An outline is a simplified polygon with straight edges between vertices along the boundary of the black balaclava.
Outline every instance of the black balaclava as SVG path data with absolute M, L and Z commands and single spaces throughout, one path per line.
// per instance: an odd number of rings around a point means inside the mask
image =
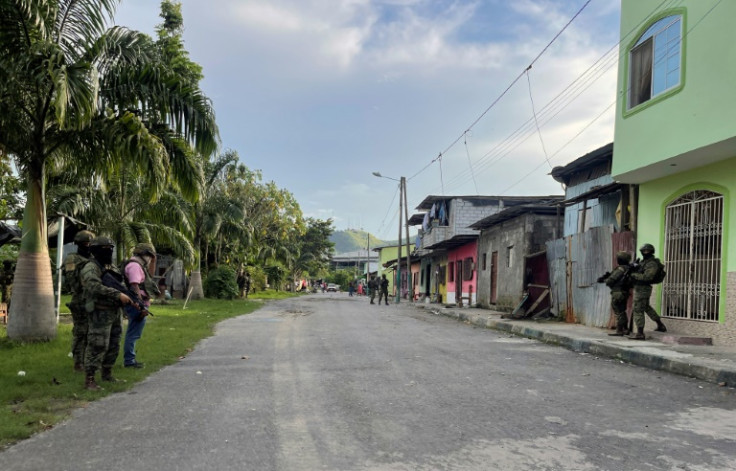
M 97 261 L 103 265 L 109 265 L 112 263 L 113 251 L 113 247 L 109 246 L 95 246 L 90 248 L 91 253 Z
M 82 256 L 88 258 L 89 258 L 91 251 L 90 253 L 90 248 L 88 243 L 84 243 L 77 246 L 77 253 Z

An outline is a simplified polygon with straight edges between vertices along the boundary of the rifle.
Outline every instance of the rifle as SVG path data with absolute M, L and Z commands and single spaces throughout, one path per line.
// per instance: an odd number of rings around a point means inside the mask
M 125 285 L 122 275 L 111 270 L 105 270 L 101 278 L 102 284 L 126 295 L 130 298 L 134 306 L 140 313 L 141 318 L 145 317 L 150 314 L 152 316 L 154 314 L 149 311 L 141 297 Z

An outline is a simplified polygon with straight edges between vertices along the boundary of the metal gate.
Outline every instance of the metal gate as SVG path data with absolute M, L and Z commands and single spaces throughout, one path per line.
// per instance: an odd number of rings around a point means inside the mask
M 723 221 L 723 195 L 710 191 L 699 190 L 685 194 L 667 206 L 666 211 L 664 262 L 667 272 L 662 289 L 662 312 L 663 316 L 685 319 L 708 321 L 718 321 L 719 298 L 720 294 Z

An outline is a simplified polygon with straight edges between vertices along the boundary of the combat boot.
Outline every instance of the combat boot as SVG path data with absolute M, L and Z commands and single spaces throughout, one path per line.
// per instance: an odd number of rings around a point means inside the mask
M 608 336 L 624 336 L 627 334 L 624 328 L 618 327 L 615 332 L 611 333 L 608 333 Z
M 87 374 L 85 380 L 85 388 L 86 390 L 97 391 L 101 390 L 102 388 L 96 383 L 94 374 Z
M 114 383 L 119 383 L 126 382 L 123 380 L 119 380 L 112 375 L 112 368 L 104 367 L 103 366 L 101 377 L 102 381 Z
M 666 326 L 662 323 L 661 319 L 659 319 L 655 322 L 657 323 L 657 328 L 654 330 L 660 332 L 665 332 L 667 331 Z
M 646 338 L 644 334 L 644 328 L 642 327 L 637 327 L 637 331 L 636 333 L 629 336 L 630 339 L 639 340 L 646 340 Z

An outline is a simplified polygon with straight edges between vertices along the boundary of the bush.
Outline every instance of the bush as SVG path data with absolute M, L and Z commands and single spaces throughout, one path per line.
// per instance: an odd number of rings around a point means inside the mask
M 207 276 L 204 283 L 204 293 L 206 298 L 225 299 L 234 299 L 238 297 L 238 290 L 237 279 L 235 271 L 228 267 L 219 267 L 210 271 Z

